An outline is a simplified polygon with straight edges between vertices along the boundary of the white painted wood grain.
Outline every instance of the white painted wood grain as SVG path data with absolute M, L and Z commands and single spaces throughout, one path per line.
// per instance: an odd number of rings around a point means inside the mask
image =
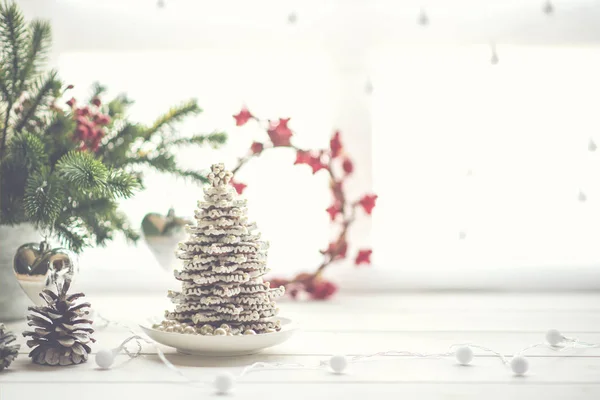
M 234 358 L 227 357 L 197 358 L 172 353 L 166 357 L 192 381 L 210 383 L 219 371 L 225 368 L 236 376 L 247 366 L 255 362 L 302 364 L 307 368 L 299 369 L 295 367 L 250 372 L 239 379 L 244 382 L 261 382 L 267 384 L 271 382 L 325 382 L 336 384 L 347 382 L 376 383 L 460 383 L 477 382 L 481 383 L 500 382 L 513 384 L 530 383 L 600 383 L 600 358 L 596 357 L 540 357 L 530 358 L 530 373 L 523 377 L 516 377 L 498 358 L 486 357 L 476 357 L 471 366 L 459 366 L 452 357 L 426 359 L 406 357 L 388 357 L 352 363 L 346 374 L 338 375 L 316 366 L 328 357 L 300 356 L 258 355 Z M 120 355 L 111 370 L 99 370 L 93 362 L 78 366 L 59 368 L 35 365 L 24 358 L 17 360 L 11 373 L 3 374 L 0 383 L 28 382 L 32 383 L 49 382 L 130 382 L 134 383 L 159 382 L 185 382 L 179 375 L 167 369 L 156 355 L 146 355 L 132 361 L 126 355 Z
M 592 400 L 600 397 L 600 384 L 583 384 L 578 386 L 567 384 L 544 385 L 538 384 L 517 384 L 511 385 L 494 383 L 484 384 L 463 383 L 381 384 L 346 383 L 342 384 L 318 383 L 274 383 L 267 386 L 261 384 L 239 383 L 231 395 L 225 398 L 236 399 L 261 399 L 312 400 L 351 399 L 404 399 L 427 400 L 433 399 L 488 400 L 526 399 L 531 400 L 541 399 L 548 400 Z M 179 399 L 224 398 L 216 395 L 211 387 L 191 387 L 187 385 L 158 383 L 135 384 L 123 383 L 106 384 L 83 382 L 66 385 L 62 382 L 41 384 L 13 383 L 0 385 L 0 395 L 3 400 L 41 399 L 48 400 L 80 399 L 93 400 L 118 399 Z
M 333 353 L 364 354 L 387 350 L 401 350 L 432 353 L 445 352 L 451 344 L 470 342 L 492 348 L 508 356 L 525 347 L 543 340 L 545 331 L 551 327 L 559 328 L 565 335 L 600 344 L 600 294 L 486 294 L 467 293 L 413 294 L 366 296 L 341 296 L 332 302 L 314 303 L 283 302 L 281 307 L 286 315 L 292 314 L 302 321 L 304 329 L 286 343 L 255 356 L 232 358 L 197 358 L 176 354 L 173 349 L 161 347 L 169 359 L 194 381 L 208 383 L 224 368 L 236 374 L 254 361 L 297 363 L 315 366 Z M 530 372 L 523 378 L 514 377 L 499 359 L 479 351 L 471 367 L 458 366 L 452 357 L 425 359 L 409 357 L 391 357 L 352 364 L 348 374 L 338 376 L 323 370 L 278 370 L 252 373 L 239 380 L 235 398 L 269 398 L 268 394 L 285 394 L 286 398 L 329 398 L 333 395 L 357 398 L 369 396 L 434 399 L 441 398 L 538 399 L 592 399 L 600 397 L 600 349 L 568 349 L 559 353 L 544 347 L 529 350 Z M 22 347 L 20 356 L 7 371 L 0 374 L 0 400 L 39 398 L 43 392 L 45 399 L 70 398 L 104 399 L 108 396 L 155 398 L 212 394 L 211 387 L 196 388 L 182 383 L 182 379 L 160 362 L 152 345 L 144 345 L 142 357 L 132 360 L 122 354 L 111 371 L 99 371 L 92 361 L 80 366 L 55 368 L 33 365 L 26 355 L 29 349 Z M 135 320 L 171 305 L 161 296 L 125 297 L 90 296 L 90 300 L 102 315 L 135 328 Z M 115 347 L 131 334 L 121 326 L 97 326 L 95 350 Z M 10 328 L 18 332 L 26 327 L 24 322 L 8 324 Z M 136 311 L 132 317 L 132 304 Z

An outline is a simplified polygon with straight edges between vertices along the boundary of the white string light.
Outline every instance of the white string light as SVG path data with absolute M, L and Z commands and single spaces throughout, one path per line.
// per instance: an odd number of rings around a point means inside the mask
M 424 9 L 421 9 L 417 20 L 419 25 L 423 26 L 427 26 L 429 23 L 429 18 Z
M 492 65 L 497 65 L 499 62 L 499 58 L 497 53 L 496 46 L 494 42 L 493 41 L 490 45 L 491 51 L 491 56 L 490 61 Z
M 297 22 L 298 18 L 297 14 L 295 12 L 291 12 L 290 14 L 289 12 L 287 19 L 289 24 L 295 24 Z
M 514 354 L 510 361 L 501 353 L 487 347 L 470 343 L 457 344 L 451 345 L 445 353 L 422 353 L 406 351 L 387 351 L 364 355 L 356 355 L 349 357 L 345 355 L 334 355 L 316 365 L 307 365 L 299 363 L 278 363 L 256 362 L 244 368 L 237 377 L 227 371 L 220 372 L 213 378 L 213 386 L 217 394 L 229 394 L 233 389 L 236 381 L 249 373 L 270 370 L 282 370 L 286 369 L 303 370 L 320 370 L 329 369 L 339 375 L 345 373 L 350 364 L 360 362 L 364 360 L 382 357 L 396 357 L 401 356 L 419 358 L 440 358 L 454 356 L 458 365 L 470 365 L 475 356 L 473 350 L 474 349 L 490 353 L 499 358 L 503 365 L 510 367 L 515 376 L 523 376 L 529 369 L 529 362 L 524 353 L 532 349 L 542 347 L 557 351 L 575 348 L 600 348 L 600 344 L 581 341 L 575 338 L 566 337 L 556 329 L 549 329 L 545 335 L 545 342 L 533 344 Z M 102 349 L 96 355 L 96 364 L 103 369 L 110 369 L 114 363 L 115 356 L 122 350 L 131 358 L 136 358 L 142 353 L 142 343 L 151 344 L 157 352 L 159 359 L 170 369 L 186 380 L 188 384 L 196 385 L 204 383 L 195 381 L 185 375 L 182 371 L 169 361 L 159 347 L 152 341 L 135 334 L 131 328 L 117 322 L 113 322 L 99 315 L 97 316 L 106 322 L 106 326 L 113 324 L 126 328 L 135 335 L 126 339 L 121 345 L 114 349 Z M 136 343 L 137 349 L 131 352 L 126 345 L 132 342 Z

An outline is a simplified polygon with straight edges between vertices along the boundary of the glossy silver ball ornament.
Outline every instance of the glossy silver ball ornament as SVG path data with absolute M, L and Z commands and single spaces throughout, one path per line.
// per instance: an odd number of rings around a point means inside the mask
M 43 300 L 38 296 L 44 289 L 56 290 L 57 284 L 62 285 L 63 282 L 73 280 L 78 271 L 78 268 L 75 255 L 67 249 L 61 248 L 56 248 L 52 249 L 47 242 L 43 241 L 40 243 L 28 243 L 24 244 L 17 249 L 13 261 L 13 269 L 15 276 L 21 287 L 28 297 L 37 305 L 43 305 Z

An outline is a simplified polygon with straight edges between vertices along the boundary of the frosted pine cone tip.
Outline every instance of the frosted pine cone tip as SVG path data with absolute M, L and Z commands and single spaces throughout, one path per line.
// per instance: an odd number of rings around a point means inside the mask
M 214 187 L 224 186 L 228 184 L 231 180 L 233 176 L 232 172 L 225 170 L 224 164 L 219 163 L 211 165 L 211 171 L 208 175 L 208 179 L 210 184 Z

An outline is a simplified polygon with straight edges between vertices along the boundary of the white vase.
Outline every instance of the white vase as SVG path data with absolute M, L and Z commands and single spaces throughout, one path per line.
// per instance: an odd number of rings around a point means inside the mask
M 13 260 L 16 250 L 23 244 L 31 242 L 40 242 L 42 238 L 36 229 L 30 224 L 21 224 L 13 226 L 0 225 L 0 322 L 3 322 L 25 318 L 27 311 L 27 307 L 33 303 L 24 293 L 15 277 L 13 270 Z

